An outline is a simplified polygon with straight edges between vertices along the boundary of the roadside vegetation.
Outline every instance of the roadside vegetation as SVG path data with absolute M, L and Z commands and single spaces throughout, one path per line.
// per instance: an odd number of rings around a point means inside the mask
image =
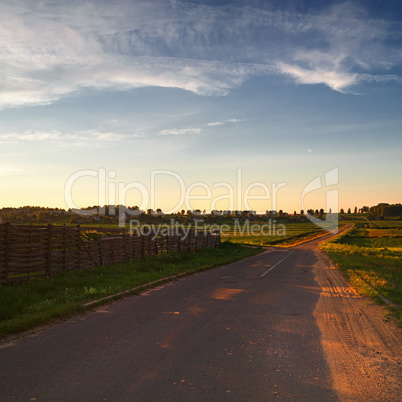
M 68 272 L 49 278 L 36 279 L 23 283 L 1 287 L 0 298 L 0 338 L 10 334 L 14 334 L 41 325 L 46 324 L 55 319 L 64 319 L 75 313 L 85 311 L 84 304 L 96 300 L 171 276 L 183 273 L 194 273 L 228 263 L 259 253 L 261 250 L 244 247 L 238 244 L 226 242 L 216 249 L 201 249 L 194 252 L 159 256 L 146 258 L 133 262 L 117 265 L 101 267 L 75 272 Z
M 246 225 L 231 225 L 228 230 L 222 231 L 221 235 L 222 241 L 226 241 L 257 246 L 290 246 L 325 235 L 329 232 L 310 222 L 298 222 L 294 223 L 290 222 L 261 222 L 248 225 L 249 230 L 244 230 Z
M 388 307 L 391 313 L 398 318 L 400 327 L 402 327 L 402 220 L 383 220 L 379 221 L 361 222 L 355 223 L 354 228 L 343 235 L 323 245 L 322 248 L 339 267 L 350 282 L 362 294 L 371 296 L 377 303 L 385 304 L 384 297 L 391 303 Z

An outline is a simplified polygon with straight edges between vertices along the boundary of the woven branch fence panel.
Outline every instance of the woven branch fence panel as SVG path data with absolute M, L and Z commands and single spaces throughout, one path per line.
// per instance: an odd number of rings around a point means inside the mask
M 144 257 L 170 253 L 187 252 L 202 248 L 214 248 L 219 246 L 221 240 L 219 231 L 199 230 L 177 230 L 173 233 L 158 234 L 157 232 L 135 233 L 130 234 L 128 230 L 121 229 L 83 228 L 76 226 L 35 226 L 13 225 L 6 223 L 0 225 L 0 284 L 9 284 L 43 276 L 51 276 L 63 271 L 73 271 L 119 263 L 126 261 L 134 261 Z M 98 240 L 86 240 L 82 233 L 90 231 L 99 233 Z

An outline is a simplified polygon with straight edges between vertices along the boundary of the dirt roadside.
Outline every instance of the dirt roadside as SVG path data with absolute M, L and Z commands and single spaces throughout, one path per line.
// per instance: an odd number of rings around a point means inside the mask
M 318 303 L 314 311 L 314 315 L 321 333 L 321 340 L 330 368 L 334 383 L 334 388 L 342 401 L 387 401 L 402 400 L 402 331 L 393 321 L 385 322 L 383 308 L 374 304 L 369 298 L 360 296 L 346 281 L 330 259 L 315 246 L 315 251 L 318 260 L 314 267 L 316 279 L 322 290 Z

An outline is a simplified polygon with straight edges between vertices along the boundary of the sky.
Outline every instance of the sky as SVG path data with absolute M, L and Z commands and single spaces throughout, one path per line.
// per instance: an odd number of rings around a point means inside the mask
M 160 208 L 167 213 L 183 209 L 220 210 L 235 209 L 299 211 L 303 209 L 354 208 L 381 202 L 402 203 L 402 3 L 398 0 L 325 1 L 309 0 L 161 1 L 107 0 L 0 0 L 0 208 L 29 205 L 67 208 L 109 204 L 138 205 L 141 209 Z

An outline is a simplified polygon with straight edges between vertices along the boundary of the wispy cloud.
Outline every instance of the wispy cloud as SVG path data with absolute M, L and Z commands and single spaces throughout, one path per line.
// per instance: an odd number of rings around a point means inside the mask
M 118 142 L 124 139 L 129 139 L 141 137 L 141 135 L 135 133 L 125 134 L 110 132 L 104 132 L 97 130 L 87 130 L 72 132 L 62 132 L 57 130 L 45 131 L 40 131 L 26 130 L 22 132 L 0 133 L 0 145 L 7 144 L 29 142 L 39 142 L 51 144 L 78 146 L 102 146 L 102 144 L 113 142 Z
M 28 105 L 48 104 L 77 91 L 87 88 L 123 90 L 136 87 L 153 86 L 183 89 L 201 95 L 224 95 L 253 75 L 283 74 L 300 84 L 325 84 L 336 91 L 342 91 L 359 82 L 369 82 L 393 79 L 399 83 L 401 77 L 392 75 L 383 78 L 393 67 L 402 65 L 402 50 L 390 44 L 401 37 L 401 23 L 367 19 L 363 8 L 348 2 L 329 7 L 321 12 L 309 15 L 282 11 L 270 11 L 244 6 L 209 6 L 177 1 L 142 2 L 135 0 L 116 0 L 112 8 L 108 1 L 90 1 L 84 2 L 62 1 L 33 2 L 26 0 L 0 4 L 1 23 L 0 30 L 0 78 L 2 85 L 0 96 L 0 108 Z M 393 42 L 388 41 L 391 33 Z
M 230 119 L 224 120 L 223 121 L 211 122 L 206 125 L 211 126 L 219 126 L 224 125 L 228 123 L 236 123 L 241 121 L 241 120 L 234 118 Z
M 311 69 L 304 69 L 300 67 L 288 65 L 284 63 L 277 63 L 283 74 L 287 74 L 294 78 L 297 83 L 304 84 L 325 84 L 334 90 L 342 92 L 347 87 L 355 83 L 357 74 L 352 74 L 345 72 L 331 70 L 316 66 Z
M 294 47 L 292 53 L 288 55 L 287 59 L 277 59 L 277 65 L 282 74 L 286 74 L 300 84 L 324 84 L 336 91 L 347 92 L 352 86 L 361 82 L 384 82 L 392 80 L 400 81 L 400 77 L 388 75 L 387 71 L 393 67 L 402 65 L 402 52 L 396 48 L 391 50 L 386 43 L 387 39 L 395 34 L 400 37 L 402 25 L 398 22 L 398 28 L 391 22 L 369 19 L 363 6 L 355 3 L 345 2 L 346 3 L 332 5 L 321 13 L 313 16 L 307 16 L 301 17 L 301 23 L 300 34 L 311 33 L 315 38 L 319 38 L 317 43 L 313 40 L 307 41 L 306 45 Z
M 400 84 L 402 84 L 402 76 L 392 75 L 384 74 L 386 75 L 377 75 L 363 74 L 359 74 L 357 78 L 358 81 L 371 83 L 372 82 L 382 83 L 393 82 Z
M 27 141 L 32 141 L 37 142 L 43 141 L 52 142 L 59 141 L 62 136 L 61 132 L 55 130 L 49 132 L 35 131 L 27 130 L 19 134 L 15 132 L 11 133 L 0 133 L 0 144 L 5 143 L 17 143 Z
M 178 129 L 174 128 L 176 129 L 167 129 L 159 131 L 157 135 L 159 136 L 172 135 L 182 135 L 195 134 L 199 134 L 203 131 L 202 130 L 201 128 L 190 128 Z

